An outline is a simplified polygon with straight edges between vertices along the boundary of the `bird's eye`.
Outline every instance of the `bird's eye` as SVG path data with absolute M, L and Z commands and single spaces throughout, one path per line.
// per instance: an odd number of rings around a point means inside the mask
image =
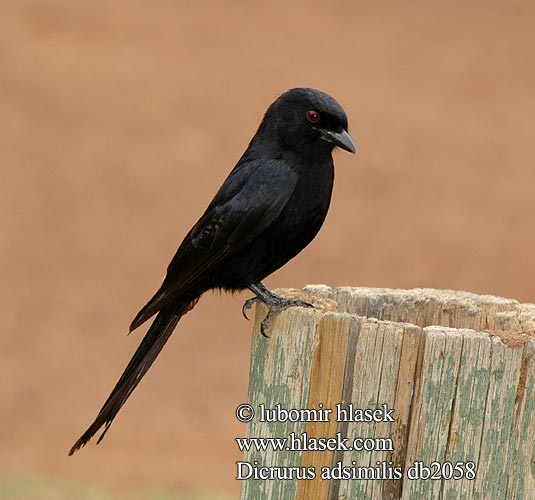
M 319 122 L 320 118 L 320 114 L 317 111 L 313 110 L 309 110 L 307 113 L 307 120 L 311 123 L 315 123 Z

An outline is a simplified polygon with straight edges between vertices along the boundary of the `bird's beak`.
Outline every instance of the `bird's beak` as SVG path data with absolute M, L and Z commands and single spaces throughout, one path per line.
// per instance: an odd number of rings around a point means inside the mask
M 328 130 L 322 129 L 320 131 L 322 139 L 331 143 L 351 153 L 355 154 L 356 148 L 354 143 L 351 137 L 347 131 L 343 130 L 340 132 L 336 132 Z

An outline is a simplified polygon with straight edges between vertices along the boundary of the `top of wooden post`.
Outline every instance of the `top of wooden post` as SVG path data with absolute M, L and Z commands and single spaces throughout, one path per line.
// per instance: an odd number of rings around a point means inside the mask
M 249 421 L 247 437 L 286 437 L 330 438 L 338 434 L 349 439 L 378 439 L 378 445 L 370 450 L 267 449 L 246 451 L 241 472 L 265 468 L 274 477 L 263 481 L 245 479 L 242 500 L 327 500 L 361 498 L 371 500 L 477 498 L 500 500 L 535 498 L 535 475 L 532 470 L 535 445 L 535 396 L 535 305 L 499 297 L 447 290 L 423 289 L 406 290 L 309 285 L 302 290 L 277 290 L 281 295 L 313 302 L 314 308 L 291 308 L 273 317 L 268 340 L 258 333 L 267 308 L 262 304 L 257 308 L 252 350 L 249 401 L 253 408 L 326 409 L 345 407 L 368 409 L 387 407 L 394 410 L 395 420 L 372 423 L 347 421 L 331 418 L 327 421 Z M 432 481 L 408 476 L 416 463 L 438 464 L 440 477 Z M 336 475 L 342 468 L 356 477 L 343 481 Z M 450 477 L 450 466 L 465 474 L 456 481 Z M 276 478 L 293 472 L 296 480 Z M 382 447 L 381 440 L 391 443 L 391 448 Z M 401 471 L 401 477 L 392 476 L 393 469 Z

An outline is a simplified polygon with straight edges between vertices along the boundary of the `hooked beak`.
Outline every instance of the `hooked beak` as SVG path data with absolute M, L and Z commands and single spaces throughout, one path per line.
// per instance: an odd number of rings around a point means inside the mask
M 349 133 L 345 130 L 338 132 L 322 129 L 320 129 L 321 137 L 322 139 L 335 145 L 351 153 L 355 154 L 356 148 L 354 143 Z

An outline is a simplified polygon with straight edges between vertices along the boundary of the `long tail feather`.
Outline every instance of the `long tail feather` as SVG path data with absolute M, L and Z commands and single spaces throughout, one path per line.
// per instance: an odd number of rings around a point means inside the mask
M 115 417 L 128 398 L 152 364 L 169 338 L 181 317 L 195 305 L 196 300 L 185 303 L 181 303 L 166 307 L 159 312 L 110 395 L 106 401 L 92 424 L 76 442 L 70 450 L 69 456 L 81 448 L 104 426 L 104 430 L 98 439 L 97 444 L 101 441 L 108 430 Z

